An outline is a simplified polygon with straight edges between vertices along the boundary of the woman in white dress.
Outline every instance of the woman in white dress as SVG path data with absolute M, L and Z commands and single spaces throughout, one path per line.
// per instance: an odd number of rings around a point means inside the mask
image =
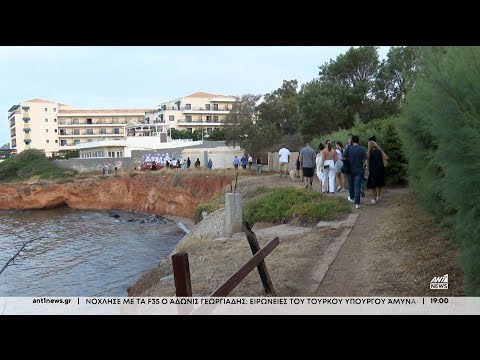
M 323 169 L 321 168 L 322 160 L 322 150 L 325 148 L 323 143 L 322 142 L 319 146 L 319 152 L 317 153 L 316 162 L 316 169 L 317 177 L 319 178 L 322 188 L 324 179 Z

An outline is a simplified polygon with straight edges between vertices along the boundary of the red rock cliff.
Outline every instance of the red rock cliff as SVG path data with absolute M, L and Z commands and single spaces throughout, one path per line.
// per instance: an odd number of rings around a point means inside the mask
M 66 205 L 74 209 L 108 209 L 129 210 L 152 213 L 158 215 L 170 215 L 193 218 L 195 209 L 198 204 L 218 194 L 222 188 L 230 183 L 231 178 L 227 176 L 212 176 L 183 174 L 163 176 L 159 174 L 139 173 L 132 177 L 128 175 L 91 178 L 85 179 L 73 179 L 62 184 L 45 182 L 41 182 L 34 184 L 0 184 L 0 210 L 49 208 Z

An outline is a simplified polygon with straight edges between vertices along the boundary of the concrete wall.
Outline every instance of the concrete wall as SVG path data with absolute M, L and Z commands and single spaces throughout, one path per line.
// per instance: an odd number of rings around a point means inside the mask
M 135 166 L 139 161 L 135 162 L 132 158 L 92 158 L 88 159 L 79 159 L 57 160 L 54 161 L 53 164 L 58 167 L 64 169 L 71 169 L 80 172 L 88 172 L 97 171 L 102 174 L 102 167 L 104 163 L 107 163 L 109 167 L 109 173 L 113 173 L 113 170 L 116 166 L 120 172 L 133 170 Z
M 187 159 L 189 156 L 192 163 L 192 167 L 197 158 L 201 159 L 200 160 L 202 168 L 206 168 L 207 163 L 209 158 L 212 160 L 214 169 L 222 169 L 233 168 L 233 160 L 236 155 L 240 159 L 244 153 L 244 151 L 238 148 L 234 149 L 226 147 L 220 147 L 222 148 L 210 149 L 200 149 L 202 148 L 192 149 L 188 148 L 183 150 L 181 154 L 184 159 Z
M 220 237 L 225 235 L 225 207 L 210 214 L 204 219 L 200 223 L 196 224 L 182 240 L 177 244 L 175 248 L 172 252 L 172 254 L 177 252 L 181 245 L 186 243 L 204 238 L 213 238 Z

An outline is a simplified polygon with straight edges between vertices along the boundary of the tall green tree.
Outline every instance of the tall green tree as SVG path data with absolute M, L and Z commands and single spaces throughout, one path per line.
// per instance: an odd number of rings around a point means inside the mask
M 344 106 L 347 112 L 347 119 L 343 122 L 348 126 L 353 124 L 354 115 L 358 113 L 362 119 L 363 122 L 367 122 L 376 116 L 370 111 L 374 103 L 374 88 L 379 66 L 378 47 L 370 46 L 363 46 L 355 48 L 351 48 L 344 54 L 339 55 L 335 60 L 331 60 L 320 67 L 319 76 L 319 82 L 326 84 L 330 94 L 340 105 Z
M 300 91 L 298 100 L 299 110 L 299 116 L 302 120 L 300 127 L 300 132 L 305 140 L 310 140 L 316 136 L 331 132 L 344 125 L 347 117 L 347 109 L 341 105 L 339 99 L 331 96 L 328 90 L 328 86 L 318 80 L 314 80 L 303 85 Z
M 383 60 L 379 67 L 378 75 L 375 84 L 375 97 L 380 107 L 379 112 L 381 116 L 397 115 L 400 111 L 405 99 L 406 94 L 413 89 L 417 76 L 422 68 L 422 48 L 415 46 L 398 46 L 396 47 L 391 47 L 387 55 L 387 59 Z
M 239 145 L 243 147 L 247 147 L 255 137 L 255 136 L 259 129 L 254 126 L 258 120 L 258 115 L 257 104 L 261 97 L 260 95 L 246 94 L 237 99 L 237 106 L 234 107 L 226 117 L 224 122 L 225 124 L 225 140 L 228 145 Z
M 270 93 L 265 94 L 263 102 L 258 106 L 259 116 L 259 125 L 265 124 L 266 127 L 271 127 L 272 124 L 282 135 L 289 135 L 297 133 L 299 129 L 298 102 L 298 95 L 297 91 L 298 85 L 298 80 L 284 80 L 282 86 L 278 89 Z

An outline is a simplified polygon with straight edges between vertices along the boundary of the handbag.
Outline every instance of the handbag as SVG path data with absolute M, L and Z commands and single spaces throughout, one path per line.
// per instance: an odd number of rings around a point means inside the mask
M 350 174 L 350 167 L 348 153 L 347 155 L 343 161 L 343 166 L 342 164 L 341 172 L 347 175 Z

